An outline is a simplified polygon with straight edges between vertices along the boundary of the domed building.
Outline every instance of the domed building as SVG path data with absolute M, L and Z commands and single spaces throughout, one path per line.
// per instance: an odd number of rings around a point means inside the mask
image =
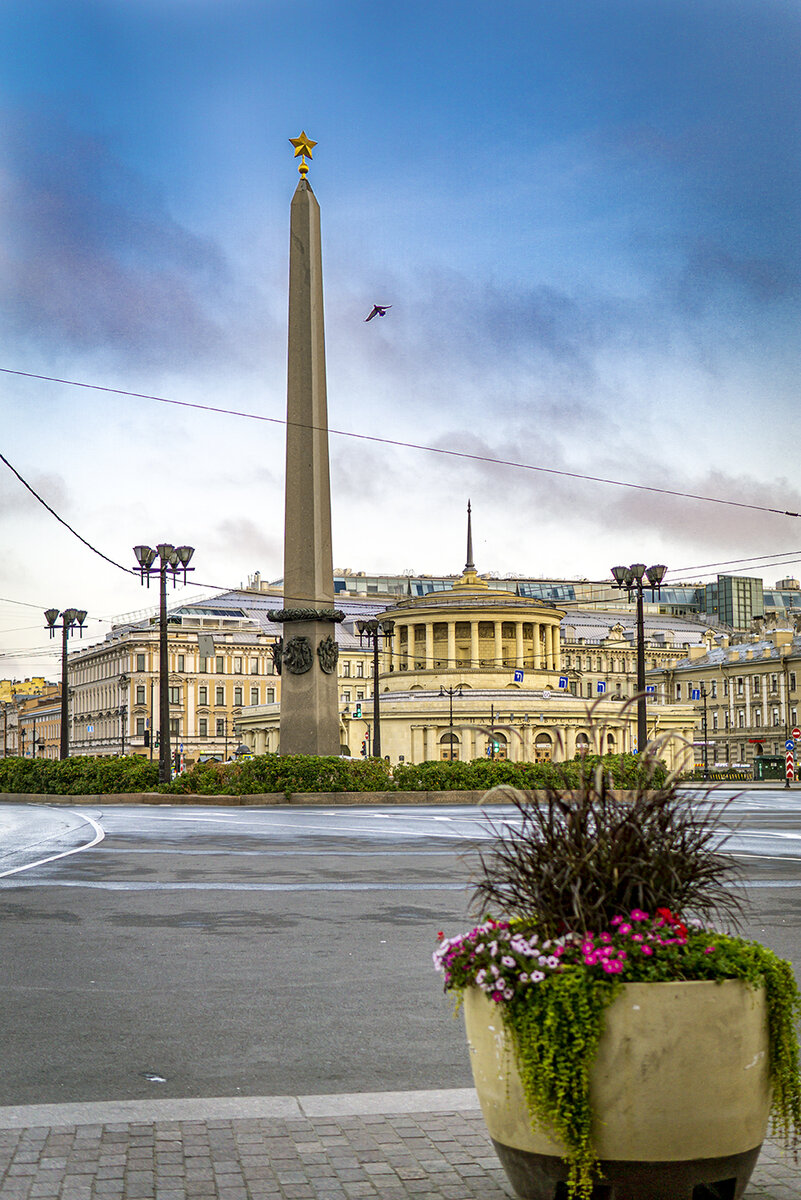
M 359 680 L 351 676 L 352 663 L 340 653 L 340 728 L 342 753 L 353 756 L 379 754 L 393 763 L 489 757 L 521 761 L 566 760 L 581 752 L 622 753 L 637 749 L 637 705 L 601 690 L 593 697 L 576 695 L 575 672 L 561 663 L 560 628 L 565 612 L 552 603 L 490 586 L 477 572 L 473 559 L 471 513 L 468 503 L 467 560 L 462 574 L 450 587 L 397 601 L 367 621 L 350 614 L 338 628 L 337 639 L 355 649 L 354 637 L 361 640 L 365 653 Z M 671 734 L 660 753 L 672 767 L 692 760 L 694 709 L 690 704 L 654 705 L 648 708 L 648 737 Z M 236 724 L 238 734 L 257 753 L 278 752 L 280 705 L 244 709 Z M 378 663 L 378 711 L 371 685 L 374 663 Z M 353 683 L 367 685 L 351 699 Z M 377 650 L 374 644 L 376 623 L 379 629 Z

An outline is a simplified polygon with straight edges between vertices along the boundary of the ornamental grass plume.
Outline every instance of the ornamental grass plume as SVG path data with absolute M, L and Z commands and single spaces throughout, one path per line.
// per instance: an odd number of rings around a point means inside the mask
M 721 851 L 725 837 L 721 824 L 730 800 L 715 801 L 712 790 L 699 800 L 697 793 L 679 791 L 675 774 L 658 784 L 649 783 L 658 763 L 646 755 L 635 789 L 623 792 L 613 786 L 602 764 L 588 769 L 571 785 L 551 785 L 536 795 L 509 787 L 494 790 L 494 799 L 507 798 L 520 819 L 513 824 L 487 817 L 493 848 L 479 852 L 480 873 L 472 900 L 479 914 L 491 912 L 530 921 L 553 936 L 605 928 L 617 917 L 627 917 L 633 909 L 654 912 L 659 908 L 727 921 L 736 928 L 743 905 L 731 889 L 739 874 L 735 860 Z

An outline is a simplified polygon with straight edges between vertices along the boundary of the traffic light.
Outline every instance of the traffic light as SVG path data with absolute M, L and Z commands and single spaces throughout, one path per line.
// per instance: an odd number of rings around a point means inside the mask
M 149 748 L 150 744 L 150 732 L 148 728 L 144 732 L 144 746 Z
M 361 747 L 361 756 L 367 756 L 367 741 L 363 740 Z
M 156 747 L 159 747 L 160 743 L 160 730 L 155 731 L 155 743 L 154 743 Z
M 361 718 L 362 714 L 362 707 L 361 703 L 356 703 L 354 714 L 355 718 Z

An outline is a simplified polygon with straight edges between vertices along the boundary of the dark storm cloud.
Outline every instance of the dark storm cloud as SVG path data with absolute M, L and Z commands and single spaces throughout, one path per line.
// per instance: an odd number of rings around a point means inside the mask
M 103 350 L 122 362 L 178 366 L 195 359 L 207 360 L 223 353 L 229 337 L 215 311 L 230 282 L 224 258 L 214 243 L 181 227 L 170 215 L 161 199 L 148 190 L 143 180 L 121 164 L 103 139 L 78 134 L 53 113 L 35 115 L 5 114 L 4 167 L 0 176 L 5 234 L 2 270 L 2 318 L 10 329 L 37 344 L 62 350 Z

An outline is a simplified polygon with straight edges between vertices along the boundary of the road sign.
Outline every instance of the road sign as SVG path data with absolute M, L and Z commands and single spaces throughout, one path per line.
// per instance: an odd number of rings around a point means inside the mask
M 786 751 L 786 779 L 790 780 L 794 778 L 794 756 L 792 751 Z
M 692 701 L 696 701 L 701 699 L 701 693 L 700 689 L 692 689 L 690 697 Z
M 794 742 L 792 739 L 788 739 L 785 743 L 785 747 L 787 751 L 794 751 Z
M 94 726 L 92 725 L 87 725 L 87 732 L 91 733 L 94 732 Z
M 794 727 L 792 731 L 791 735 L 793 739 L 797 740 L 801 739 L 801 731 L 798 727 Z
M 563 676 L 559 678 L 559 683 L 558 685 L 560 689 L 567 689 L 568 685 L 568 678 Z M 801 734 L 798 735 L 801 736 Z
M 523 670 L 519 669 L 514 671 L 514 682 L 522 682 L 524 678 L 524 674 Z
M 606 682 L 600 681 L 597 684 L 597 692 L 599 695 L 606 694 L 607 686 Z
M 656 689 L 655 685 L 648 685 L 645 689 L 646 695 L 656 695 Z

